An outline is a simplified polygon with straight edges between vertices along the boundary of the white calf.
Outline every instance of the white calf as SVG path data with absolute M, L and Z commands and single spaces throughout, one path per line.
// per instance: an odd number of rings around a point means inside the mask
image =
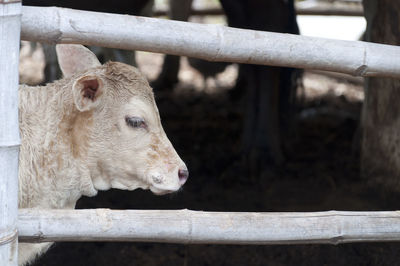
M 112 62 L 101 65 L 92 52 L 80 45 L 57 45 L 58 60 L 64 76 L 62 80 L 40 87 L 21 86 L 19 92 L 20 101 L 19 106 L 21 142 L 19 176 L 19 208 L 74 208 L 77 200 L 83 195 L 88 196 L 95 196 L 98 190 L 106 190 L 110 188 L 133 190 L 138 188 L 149 189 L 156 194 L 163 194 L 179 190 L 188 177 L 187 168 L 175 151 L 162 127 L 152 91 L 143 75 L 135 68 L 122 63 Z M 22 243 L 19 247 L 19 264 L 23 265 L 48 248 L 52 244 L 28 244 Z

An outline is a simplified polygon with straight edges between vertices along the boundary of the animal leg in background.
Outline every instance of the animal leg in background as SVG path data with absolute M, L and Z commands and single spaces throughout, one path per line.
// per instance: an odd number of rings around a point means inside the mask
M 165 90 L 171 90 L 178 81 L 178 74 L 180 66 L 180 56 L 170 55 L 165 55 L 163 63 L 162 69 L 158 77 L 151 85 L 156 91 Z M 169 14 L 169 18 L 173 20 L 187 21 L 189 17 L 192 4 L 192 0 L 169 0 L 169 7 L 170 5 Z
M 294 98 L 297 82 L 294 77 L 296 72 L 294 69 L 245 65 L 239 65 L 239 82 L 244 85 L 248 95 L 247 110 L 244 127 L 243 140 L 243 147 L 245 153 L 251 162 L 251 168 L 257 172 L 257 166 L 268 167 L 268 165 L 280 165 L 284 160 L 284 153 L 282 147 L 282 132 L 286 131 L 290 123 L 282 120 L 291 120 L 291 111 L 293 110 Z M 294 6 L 293 0 L 286 1 L 282 0 L 272 0 L 268 1 L 258 0 L 220 0 L 226 14 L 229 26 L 240 28 L 275 32 L 298 33 L 298 29 L 295 17 Z

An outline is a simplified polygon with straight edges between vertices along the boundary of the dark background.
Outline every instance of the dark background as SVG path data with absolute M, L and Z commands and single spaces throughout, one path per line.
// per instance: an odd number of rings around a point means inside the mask
M 382 194 L 367 187 L 359 176 L 359 156 L 356 138 L 361 102 L 346 95 L 337 96 L 331 93 L 312 97 L 306 94 L 299 110 L 296 136 L 288 140 L 291 148 L 285 164 L 279 168 L 272 167 L 257 176 L 252 176 L 240 152 L 243 117 L 243 100 L 231 101 L 226 89 L 212 94 L 197 92 L 190 88 L 183 88 L 175 93 L 159 93 L 156 97 L 165 130 L 176 149 L 190 169 L 190 176 L 182 191 L 172 195 L 156 196 L 147 191 L 138 190 L 132 192 L 115 190 L 100 192 L 97 197 L 80 199 L 76 208 L 149 209 L 183 209 L 214 211 L 248 211 L 257 212 L 278 211 L 375 210 L 395 210 L 397 202 L 396 195 Z M 400 247 L 399 243 L 375 243 L 343 244 L 338 246 L 322 245 L 255 246 L 223 245 L 190 245 L 143 243 L 56 243 L 34 266 L 47 266 L 132 265 L 400 265 L 398 258 Z M 349 85 L 332 80 L 326 86 L 336 87 Z M 317 81 L 325 78 L 313 75 Z

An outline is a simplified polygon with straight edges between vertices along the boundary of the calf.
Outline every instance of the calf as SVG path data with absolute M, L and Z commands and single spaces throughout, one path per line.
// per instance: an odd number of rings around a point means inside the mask
M 19 208 L 40 208 L 73 209 L 77 201 L 82 195 L 95 196 L 98 190 L 106 190 L 112 188 L 131 190 L 139 188 L 149 189 L 156 194 L 163 194 L 178 191 L 188 178 L 188 171 L 184 163 L 177 154 L 162 128 L 152 90 L 147 81 L 137 69 L 122 63 L 112 62 L 101 65 L 94 54 L 81 45 L 57 45 L 57 54 L 64 78 L 46 86 L 38 87 L 21 86 L 19 90 L 19 109 L 21 142 L 19 176 Z M 21 243 L 19 247 L 19 264 L 24 265 L 46 250 L 52 243 L 33 244 Z

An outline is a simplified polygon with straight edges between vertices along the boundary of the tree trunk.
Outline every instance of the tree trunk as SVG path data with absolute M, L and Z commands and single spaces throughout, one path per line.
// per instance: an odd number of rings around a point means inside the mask
M 362 128 L 363 136 L 361 148 L 361 170 L 362 176 L 371 184 L 375 186 L 399 190 L 400 188 L 400 80 L 385 78 L 368 78 L 365 84 L 365 98 L 362 116 Z M 367 41 L 395 45 L 400 45 L 400 1 L 386 0 L 364 0 L 363 4 L 368 25 L 366 35 Z

